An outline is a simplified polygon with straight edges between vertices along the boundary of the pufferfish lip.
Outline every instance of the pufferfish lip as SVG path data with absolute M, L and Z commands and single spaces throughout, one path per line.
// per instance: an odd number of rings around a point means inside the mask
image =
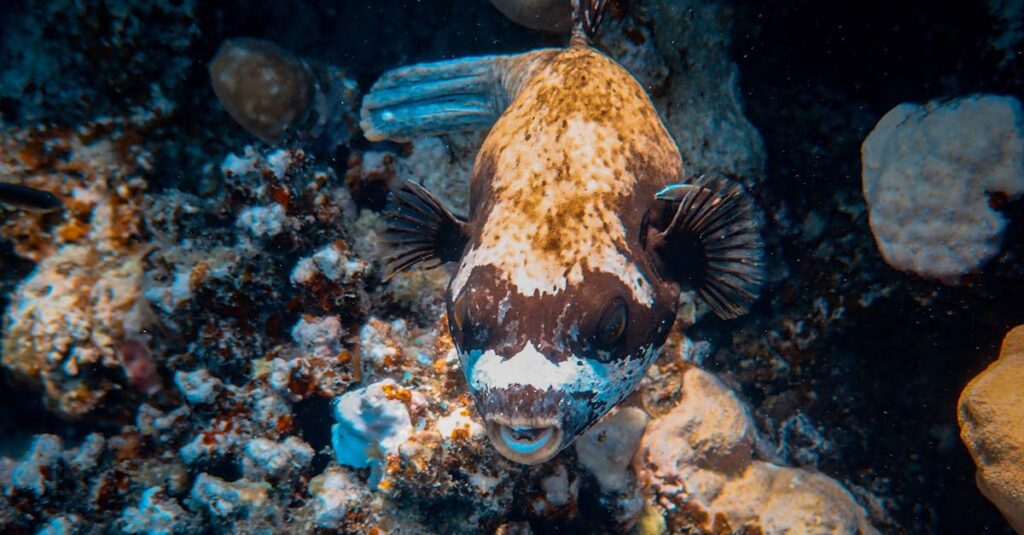
M 513 421 L 499 416 L 487 417 L 487 432 L 494 447 L 505 457 L 515 462 L 530 465 L 542 463 L 554 457 L 560 449 L 562 434 L 561 428 L 555 420 L 540 421 L 536 419 L 529 421 Z

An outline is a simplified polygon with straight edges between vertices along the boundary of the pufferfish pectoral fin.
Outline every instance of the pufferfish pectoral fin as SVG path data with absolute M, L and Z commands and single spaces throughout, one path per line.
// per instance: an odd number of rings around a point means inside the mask
M 425 263 L 430 267 L 459 259 L 468 241 L 468 232 L 465 221 L 448 210 L 441 202 L 422 186 L 410 181 L 400 181 L 392 186 L 384 216 L 385 222 L 384 237 L 389 250 L 385 259 L 384 281 L 389 280 L 397 274 L 418 264 Z
M 758 215 L 753 201 L 740 185 L 724 179 L 700 177 L 691 183 L 669 185 L 656 194 L 656 200 L 675 204 L 675 211 L 669 224 L 652 238 L 650 242 L 666 270 L 676 281 L 693 287 L 719 317 L 727 319 L 743 315 L 756 299 L 763 282 L 764 258 L 764 247 L 758 228 Z
M 360 124 L 366 138 L 372 141 L 384 140 L 407 141 L 419 137 L 489 127 L 500 117 L 517 92 L 522 81 L 539 58 L 549 55 L 550 51 L 535 51 L 522 54 L 473 57 L 404 67 L 389 71 L 382 75 L 363 99 Z

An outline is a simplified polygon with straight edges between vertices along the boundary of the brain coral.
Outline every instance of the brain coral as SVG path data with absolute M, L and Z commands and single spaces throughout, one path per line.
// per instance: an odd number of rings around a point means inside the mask
M 951 284 L 957 284 L 963 275 L 974 272 L 999 252 L 1007 220 L 991 206 L 993 196 L 1018 197 L 1024 190 L 1024 115 L 1019 101 L 1012 97 L 973 95 L 952 101 L 933 101 L 923 105 L 901 104 L 889 111 L 878 123 L 862 144 L 863 190 L 868 207 L 871 230 L 885 259 L 892 267 Z

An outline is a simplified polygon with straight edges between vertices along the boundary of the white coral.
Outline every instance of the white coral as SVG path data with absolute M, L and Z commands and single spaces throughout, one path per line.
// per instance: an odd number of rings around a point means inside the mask
M 1024 193 L 1024 113 L 1016 98 L 985 95 L 976 95 L 948 102 L 932 101 L 925 105 L 901 104 L 885 114 L 862 145 L 863 189 L 869 210 L 870 226 L 885 260 L 895 268 L 952 284 L 968 273 L 974 272 L 999 252 L 1006 223 L 1002 215 L 990 207 L 990 194 L 1001 193 L 1012 199 Z

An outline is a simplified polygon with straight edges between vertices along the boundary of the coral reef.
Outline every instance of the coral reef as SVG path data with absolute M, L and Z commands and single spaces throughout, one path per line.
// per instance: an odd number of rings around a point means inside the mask
M 1006 335 L 998 359 L 964 388 L 958 406 L 961 439 L 967 446 L 978 468 L 977 485 L 981 492 L 996 505 L 1017 532 L 1024 532 L 1024 389 L 1024 326 L 1017 326 Z
M 21 2 L 0 16 L 0 180 L 53 192 L 65 209 L 46 213 L 5 210 L 0 215 L 0 303 L 4 308 L 0 372 L 0 531 L 7 533 L 142 533 L 275 532 L 414 533 L 746 533 L 1011 532 L 997 509 L 977 490 L 971 456 L 957 441 L 951 396 L 988 362 L 1008 326 L 1024 322 L 1020 202 L 1013 187 L 984 185 L 993 172 L 953 173 L 933 186 L 963 193 L 958 209 L 990 223 L 984 249 L 996 252 L 953 288 L 887 268 L 871 235 L 857 152 L 873 124 L 895 104 L 980 92 L 1021 97 L 1017 0 L 923 9 L 871 1 L 847 8 L 800 0 L 770 10 L 748 2 L 614 1 L 596 40 L 649 90 L 693 173 L 739 177 L 766 210 L 770 288 L 749 316 L 720 323 L 686 293 L 668 343 L 633 395 L 553 460 L 533 468 L 508 463 L 488 444 L 447 333 L 443 294 L 452 272 L 447 266 L 381 281 L 380 210 L 395 179 L 416 180 L 463 214 L 480 134 L 424 138 L 401 144 L 368 142 L 348 117 L 364 89 L 384 70 L 421 61 L 561 45 L 565 37 L 521 28 L 484 2 L 267 2 L 259 11 L 242 2 Z M 978 484 L 1014 523 L 1018 517 L 1014 405 L 1005 405 L 1014 374 L 1010 349 L 963 393 L 963 439 L 977 459 Z M 296 99 L 283 99 L 262 140 L 237 126 L 211 86 L 210 61 L 222 43 L 275 60 L 295 78 Z M 943 103 L 906 111 L 913 117 L 950 113 Z M 980 171 L 1013 161 L 1008 152 L 976 165 Z M 958 152 L 980 140 L 963 129 Z M 1002 122 L 1020 112 L 1004 100 Z M 959 101 L 961 111 L 991 97 Z
M 946 102 L 931 102 L 923 106 L 903 104 L 894 108 L 882 118 L 865 140 L 862 148 L 863 184 L 872 232 L 886 261 L 895 268 L 953 284 L 965 275 L 976 271 L 1000 251 L 1007 222 L 992 206 L 1024 195 L 1024 113 L 1017 98 L 986 95 L 976 95 Z
M 0 100 L 5 117 L 17 117 L 26 122 L 51 121 L 64 125 L 107 115 L 130 113 L 134 108 L 150 106 L 152 101 L 168 98 L 182 90 L 193 63 L 191 59 L 200 49 L 200 31 L 196 24 L 197 4 L 192 1 L 86 3 L 60 0 L 51 2 L 29 1 L 10 4 L 0 26 Z M 160 31 L 153 31 L 146 20 L 160 20 Z
M 661 95 L 655 94 L 653 98 L 679 147 L 688 174 L 738 178 L 748 185 L 753 185 L 764 172 L 765 150 L 760 134 L 744 113 L 737 66 L 729 57 L 730 35 L 730 7 L 723 2 L 702 2 L 667 0 L 650 0 L 644 2 L 633 11 L 640 26 L 648 26 L 652 39 L 637 31 L 624 33 L 626 37 L 647 47 L 655 47 L 663 58 L 668 70 L 667 87 Z M 645 72 L 649 67 L 635 72 Z
M 152 248 L 142 240 L 145 181 L 138 176 L 149 166 L 150 153 L 131 145 L 133 139 L 169 110 L 165 106 L 130 120 L 97 122 L 76 132 L 49 129 L 0 133 L 5 156 L 0 171 L 66 198 L 67 210 L 60 214 L 22 213 L 3 222 L 0 233 L 15 240 L 20 254 L 39 262 L 34 271 L 14 289 L 4 320 L 2 364 L 19 379 L 41 390 L 47 406 L 68 417 L 81 417 L 104 405 L 114 407 L 141 394 L 153 394 L 160 381 L 148 345 L 149 307 L 143 296 L 143 258 Z

